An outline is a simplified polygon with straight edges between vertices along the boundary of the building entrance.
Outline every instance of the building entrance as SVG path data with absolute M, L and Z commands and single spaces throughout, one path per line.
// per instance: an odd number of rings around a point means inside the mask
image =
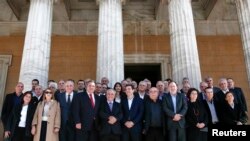
M 155 85 L 158 80 L 162 80 L 161 71 L 161 64 L 158 63 L 154 64 L 137 63 L 134 63 L 130 64 L 125 64 L 124 69 L 125 67 L 125 78 L 130 77 L 138 83 L 146 78 L 150 80 L 152 84 L 152 86 L 156 86 Z

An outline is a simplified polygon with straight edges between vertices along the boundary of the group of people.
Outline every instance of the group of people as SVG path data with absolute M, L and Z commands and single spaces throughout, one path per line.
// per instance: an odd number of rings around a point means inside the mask
M 140 81 L 138 85 L 129 78 L 117 83 L 110 89 L 108 78 L 104 77 L 100 83 L 89 79 L 78 81 L 76 90 L 74 80 L 70 79 L 66 81 L 61 80 L 57 83 L 51 80 L 48 83 L 48 88 L 44 89 L 39 83 L 39 80 L 35 79 L 32 82 L 32 90 L 22 93 L 24 86 L 22 82 L 18 82 L 15 88 L 15 92 L 6 95 L 2 109 L 1 118 L 4 128 L 4 137 L 14 141 L 107 141 L 111 140 L 116 141 L 162 141 L 166 140 L 171 141 L 207 141 L 208 128 L 213 125 L 243 125 L 247 123 L 247 106 L 243 91 L 239 88 L 234 87 L 234 83 L 232 78 L 221 78 L 219 81 L 220 88 L 213 86 L 213 80 L 210 76 L 200 83 L 200 91 L 196 88 L 190 87 L 189 78 L 183 78 L 182 88 L 178 88 L 178 84 L 170 79 L 157 82 L 156 87 L 151 87 L 151 82 L 147 79 Z

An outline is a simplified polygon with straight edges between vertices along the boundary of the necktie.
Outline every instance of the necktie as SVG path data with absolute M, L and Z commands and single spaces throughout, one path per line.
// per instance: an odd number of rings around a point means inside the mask
M 92 97 L 92 94 L 89 94 L 89 96 L 91 103 L 92 107 L 94 108 L 95 105 Z
M 69 94 L 67 100 L 67 104 L 69 107 L 71 102 L 70 99 L 70 95 Z
M 109 101 L 109 107 L 111 112 L 112 110 L 112 106 L 113 106 L 111 101 L 110 103 Z

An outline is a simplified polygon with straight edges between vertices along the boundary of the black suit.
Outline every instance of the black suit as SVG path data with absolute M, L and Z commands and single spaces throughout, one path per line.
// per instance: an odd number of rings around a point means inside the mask
M 87 93 L 85 92 L 81 93 L 77 93 L 76 97 L 73 102 L 73 116 L 75 124 L 81 123 L 81 129 L 76 129 L 76 141 L 96 141 L 97 139 L 97 131 L 99 127 L 98 126 L 98 113 L 100 101 L 99 96 L 93 94 L 95 99 L 95 104 L 94 108 L 92 107 L 90 99 Z
M 185 133 L 185 123 L 186 125 L 185 119 L 185 115 L 187 111 L 187 103 L 185 95 L 182 93 L 177 93 L 176 96 L 176 112 L 175 114 L 172 98 L 170 93 L 168 93 L 163 96 L 163 109 L 166 116 L 167 125 L 169 141 L 184 141 L 186 140 Z M 173 119 L 176 113 L 182 115 L 182 118 L 178 121 L 174 121 Z M 178 135 L 177 133 L 178 131 Z
M 114 141 L 118 141 L 120 140 L 120 136 L 122 133 L 121 125 L 122 115 L 123 117 L 122 112 L 121 105 L 118 103 L 114 101 L 113 103 L 112 110 L 110 110 L 109 103 L 108 105 L 107 101 L 102 101 L 100 108 L 99 115 L 100 116 L 101 128 L 100 132 L 101 138 L 102 141 L 107 141 L 111 140 Z M 108 121 L 110 116 L 114 116 L 117 120 L 114 124 L 109 124 Z
M 123 114 L 123 121 L 122 119 L 123 129 L 122 140 L 125 141 L 140 141 L 141 139 L 142 127 L 142 123 L 144 108 L 143 101 L 142 99 L 138 97 L 134 97 L 131 106 L 131 107 L 129 110 L 128 99 L 126 98 L 121 101 L 121 102 Z M 134 125 L 132 128 L 128 128 L 124 125 L 126 121 L 131 121 L 135 124 Z
M 72 104 L 72 100 L 73 102 L 76 96 L 76 94 L 77 93 L 73 92 L 73 97 L 70 104 L 68 106 L 66 99 L 68 98 L 65 92 L 58 95 L 58 102 L 60 103 L 61 115 L 61 126 L 59 136 L 60 141 L 74 141 L 75 139 L 75 123 L 73 119 L 73 115 L 72 110 L 73 112 Z
M 36 96 L 32 96 L 31 103 L 32 103 L 36 106 L 35 107 L 37 106 L 39 102 L 43 101 L 43 95 L 41 95 L 39 101 L 38 98 Z
M 33 137 L 31 133 L 32 122 L 34 113 L 36 109 L 36 108 L 31 102 L 28 106 L 26 120 L 24 132 L 24 134 L 20 133 L 18 129 L 18 125 L 20 121 L 21 116 L 22 106 L 21 104 L 16 105 L 13 109 L 11 114 L 8 120 L 5 131 L 9 131 L 11 132 L 10 137 L 12 140 L 13 141 L 32 141 L 33 139 Z
M 212 102 L 214 106 L 216 115 L 217 115 L 218 121 L 217 123 L 213 123 L 212 119 L 212 115 L 208 104 L 207 101 L 208 100 L 204 100 L 202 101 L 204 105 L 204 107 L 208 115 L 208 126 L 211 126 L 213 124 L 219 124 L 221 120 L 221 112 L 222 114 L 221 109 L 222 109 L 221 106 L 221 102 L 220 104 L 217 100 L 213 100 Z
M 221 104 L 224 104 L 226 102 L 225 97 L 225 93 L 221 90 L 217 92 L 214 97 L 216 99 L 214 100 L 218 100 Z M 238 103 L 238 98 L 234 92 L 230 89 L 229 91 L 233 93 L 234 98 L 234 102 L 237 103 Z
M 220 88 L 216 87 L 213 86 L 213 92 L 214 94 L 220 91 Z
M 1 114 L 1 118 L 4 128 L 5 128 L 8 121 L 8 119 L 15 105 L 17 105 L 21 103 L 22 93 L 18 98 L 15 92 L 14 93 L 8 94 L 6 95 L 3 105 Z

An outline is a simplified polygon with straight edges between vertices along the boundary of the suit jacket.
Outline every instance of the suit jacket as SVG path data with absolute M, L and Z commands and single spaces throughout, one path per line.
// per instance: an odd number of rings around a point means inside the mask
M 91 131 L 91 130 L 99 128 L 98 125 L 99 124 L 98 117 L 98 113 L 100 101 L 99 96 L 93 94 L 95 98 L 95 106 L 94 108 L 92 107 L 90 99 L 87 93 L 88 92 L 77 93 L 76 97 L 73 102 L 73 116 L 75 124 L 80 123 L 81 123 L 82 129 L 80 130 L 87 131 Z
M 67 97 L 66 92 L 59 94 L 57 99 L 58 99 L 59 104 L 60 102 L 61 114 L 61 126 L 65 126 L 68 120 L 68 122 L 70 122 L 71 127 L 75 128 L 73 127 L 75 127 L 75 123 L 73 119 L 73 114 L 72 112 L 73 110 L 72 105 L 74 104 L 72 104 L 75 98 L 76 98 L 76 94 L 78 93 L 74 92 L 73 93 L 73 98 L 72 98 L 70 106 L 67 105 L 66 97 L 66 95 Z
M 6 127 L 8 120 L 9 117 L 15 105 L 14 102 L 15 96 L 16 98 L 16 93 L 14 92 L 10 94 L 8 94 L 6 95 L 3 105 L 1 114 L 1 118 L 4 128 Z M 21 103 L 22 93 L 19 97 L 19 104 Z
M 144 109 L 143 101 L 142 99 L 138 97 L 134 97 L 131 106 L 131 107 L 129 110 L 128 103 L 128 99 L 126 98 L 121 101 L 122 109 L 123 113 L 123 117 L 122 122 L 124 131 L 125 130 L 129 130 L 133 133 L 141 133 L 142 129 L 142 124 Z M 133 127 L 129 129 L 124 125 L 126 121 L 131 121 L 135 124 L 134 125 Z
M 205 100 L 204 98 L 203 100 L 203 96 L 204 94 L 205 93 L 201 92 L 198 94 L 198 99 L 201 103 L 204 99 Z
M 9 118 L 7 124 L 5 131 L 10 131 L 11 133 L 11 138 L 13 137 L 15 130 L 15 129 L 18 125 L 20 121 L 22 108 L 23 107 L 22 104 L 17 104 L 19 105 L 16 105 L 13 109 Z M 28 107 L 25 126 L 25 136 L 30 137 L 32 136 L 31 131 L 31 127 L 33 126 L 31 126 L 33 118 L 34 113 L 36 109 L 36 107 L 32 104 L 34 103 L 30 103 L 28 106 Z
M 43 96 L 42 94 L 39 100 L 38 99 L 36 96 L 32 96 L 31 103 L 33 103 L 35 106 L 36 107 L 39 102 L 43 101 Z
M 118 135 L 122 134 L 121 125 L 122 115 L 123 117 L 122 112 L 121 105 L 115 101 L 113 102 L 112 111 L 110 110 L 109 105 L 107 102 L 108 101 L 102 101 L 100 108 L 99 115 L 100 116 L 101 128 L 100 134 L 103 135 L 107 135 L 112 133 L 114 134 L 118 134 Z M 117 119 L 116 123 L 113 124 L 109 124 L 108 121 L 109 116 L 113 116 Z
M 215 109 L 216 114 L 219 121 L 220 123 L 222 119 L 221 120 L 221 115 L 222 111 L 221 113 L 222 108 L 221 107 L 221 102 L 220 104 L 217 100 L 213 100 L 213 102 Z M 209 106 L 206 100 L 201 101 L 203 102 L 204 106 L 205 109 L 208 115 L 208 126 L 213 124 L 212 121 L 212 117 L 211 112 L 209 108 Z
M 185 115 L 187 111 L 187 104 L 185 96 L 183 93 L 178 93 L 177 91 L 176 98 L 176 113 L 174 112 L 174 108 L 172 100 L 170 93 L 168 93 L 164 95 L 162 103 L 163 103 L 163 107 L 164 113 L 166 114 L 167 128 L 170 129 L 171 129 L 176 126 L 175 125 L 177 122 L 181 128 L 184 128 L 185 126 Z M 173 118 L 175 114 L 181 114 L 182 116 L 182 117 L 178 122 L 174 121 L 173 122 Z
M 220 91 L 220 88 L 213 86 L 213 92 L 214 94 Z
M 149 99 L 149 95 L 146 93 L 145 92 L 144 99 L 142 99 L 144 102 Z M 139 97 L 140 99 L 140 96 L 138 92 L 135 92 L 134 95 L 135 97 Z
M 217 100 L 222 104 L 226 102 L 225 97 L 225 96 L 224 92 L 221 90 L 216 93 L 214 95 L 215 100 Z M 233 92 L 234 98 L 234 102 L 237 103 L 238 103 L 238 98 L 236 94 L 230 89 L 230 90 L 228 91 Z

